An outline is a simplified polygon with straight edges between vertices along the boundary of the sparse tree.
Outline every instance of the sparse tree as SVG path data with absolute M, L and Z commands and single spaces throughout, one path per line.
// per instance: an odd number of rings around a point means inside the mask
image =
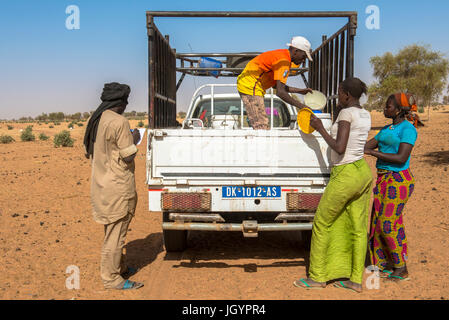
M 444 96 L 443 99 L 443 103 L 444 105 L 448 105 L 449 103 L 449 96 Z
M 123 115 L 127 118 L 131 118 L 136 117 L 137 113 L 136 111 L 131 111 L 129 112 L 124 112 L 124 114 Z
M 65 116 L 63 112 L 53 112 L 55 113 L 50 113 L 49 116 L 49 120 L 54 121 L 63 121 L 65 118 Z
M 81 114 L 82 113 L 78 112 L 70 116 L 70 119 L 75 120 L 81 120 Z
M 48 115 L 46 113 L 42 113 L 42 114 L 36 117 L 35 120 L 40 121 L 44 121 L 48 120 Z
M 431 102 L 438 99 L 446 85 L 446 80 L 449 73 L 449 60 L 445 58 L 442 53 L 433 51 L 427 46 L 421 46 L 414 44 L 401 49 L 396 55 L 388 52 L 381 56 L 374 56 L 369 60 L 374 70 L 373 76 L 378 80 L 369 87 L 368 101 L 367 105 L 376 108 L 381 108 L 390 94 L 400 91 L 409 92 L 414 94 L 419 106 L 429 106 Z

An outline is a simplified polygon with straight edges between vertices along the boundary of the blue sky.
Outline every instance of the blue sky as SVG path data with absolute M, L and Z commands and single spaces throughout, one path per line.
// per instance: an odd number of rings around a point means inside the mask
M 449 1 L 440 0 L 422 1 L 329 0 L 313 1 L 264 1 L 246 2 L 233 0 L 199 1 L 83 0 L 0 0 L 0 119 L 8 119 L 59 111 L 70 113 L 94 110 L 100 103 L 99 98 L 104 83 L 115 81 L 129 84 L 131 88 L 128 110 L 147 111 L 147 46 L 145 14 L 146 10 L 228 11 L 358 11 L 358 26 L 355 44 L 355 75 L 369 84 L 373 79 L 369 58 L 389 51 L 394 52 L 407 45 L 415 43 L 426 45 L 449 56 L 449 44 L 446 33 L 449 28 Z M 179 52 L 224 52 L 263 51 L 281 48 L 295 35 L 305 35 L 311 42 L 313 47 L 318 47 L 323 34 L 330 35 L 346 23 L 346 19 L 280 19 L 158 18 L 156 23 L 163 34 L 169 34 L 172 47 Z M 235 82 L 234 78 L 216 79 L 212 78 L 194 79 L 187 77 L 178 92 L 178 110 L 185 110 L 195 87 L 206 82 Z M 380 8 L 380 30 L 368 30 L 365 26 L 366 15 L 365 10 L 371 4 Z M 65 25 L 67 17 L 66 7 L 70 5 L 76 5 L 80 10 L 80 30 L 68 30 Z M 288 80 L 291 85 L 302 86 L 302 81 L 297 78 Z

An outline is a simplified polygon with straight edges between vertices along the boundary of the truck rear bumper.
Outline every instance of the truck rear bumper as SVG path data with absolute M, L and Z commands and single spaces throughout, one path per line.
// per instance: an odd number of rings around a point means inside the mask
M 184 231 L 188 230 L 207 231 L 241 231 L 245 237 L 257 237 L 259 231 L 292 231 L 311 230 L 314 213 L 297 213 L 291 212 L 289 213 L 280 213 L 275 216 L 273 222 L 267 221 L 258 221 L 251 218 L 239 221 L 226 221 L 221 214 L 215 213 L 168 213 L 169 221 L 165 220 L 162 225 L 163 230 L 171 230 Z
M 185 230 L 208 231 L 239 231 L 244 233 L 244 236 L 257 236 L 257 232 L 262 231 L 293 231 L 312 230 L 312 223 L 304 222 L 306 223 L 265 223 L 259 224 L 255 221 L 243 221 L 243 223 L 212 223 L 190 222 L 163 222 L 162 226 L 163 230 Z

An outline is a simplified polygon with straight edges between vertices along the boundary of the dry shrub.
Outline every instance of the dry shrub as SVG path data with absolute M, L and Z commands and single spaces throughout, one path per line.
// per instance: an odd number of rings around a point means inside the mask
M 11 136 L 7 135 L 0 135 L 0 144 L 7 144 L 11 143 L 15 141 Z
M 54 137 L 54 146 L 57 147 L 73 147 L 74 141 L 75 140 L 71 138 L 70 133 L 69 131 L 65 130 L 64 130 L 58 134 L 57 133 Z
M 50 137 L 44 134 L 45 133 L 40 133 L 39 138 L 39 140 L 44 141 L 48 140 L 49 138 Z
M 22 133 L 21 136 L 21 140 L 24 141 L 35 141 L 35 136 L 32 132 L 32 126 L 28 126 Z

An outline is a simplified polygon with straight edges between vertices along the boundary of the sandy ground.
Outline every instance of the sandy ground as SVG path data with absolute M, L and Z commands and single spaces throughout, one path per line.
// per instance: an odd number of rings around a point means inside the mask
M 47 141 L 21 142 L 19 129 L 25 128 L 26 124 L 13 124 L 14 130 L 7 130 L 6 124 L 0 124 L 0 134 L 10 134 L 16 139 L 15 143 L 0 146 L 0 299 L 7 299 L 408 299 L 449 299 L 448 243 L 449 221 L 448 209 L 449 147 L 449 108 L 431 112 L 429 121 L 425 121 L 426 127 L 420 128 L 418 141 L 413 151 L 411 166 L 416 179 L 416 190 L 405 209 L 405 221 L 409 246 L 409 269 L 412 281 L 399 283 L 380 282 L 380 287 L 358 294 L 329 286 L 325 289 L 308 291 L 294 287 L 291 283 L 299 277 L 304 277 L 308 263 L 308 253 L 292 234 L 264 233 L 253 239 L 243 238 L 242 233 L 205 233 L 197 232 L 189 234 L 189 247 L 183 254 L 166 254 L 163 246 L 161 228 L 161 213 L 149 213 L 145 179 L 145 141 L 140 145 L 136 163 L 136 178 L 139 200 L 135 218 L 131 223 L 127 239 L 126 253 L 129 264 L 142 269 L 130 279 L 144 282 L 146 286 L 139 290 L 125 292 L 104 290 L 99 275 L 99 264 L 103 233 L 103 227 L 92 220 L 90 202 L 90 162 L 83 157 L 82 138 L 85 126 L 70 131 L 76 140 L 74 148 L 54 148 L 52 138 Z M 80 268 L 80 290 L 66 289 L 67 267 L 73 265 Z M 34 125 L 36 136 L 41 132 L 51 136 L 68 127 L 64 121 L 60 126 Z M 387 122 L 379 112 L 373 112 L 373 129 L 372 134 Z M 369 162 L 374 172 L 374 158 L 368 158 Z M 427 119 L 427 112 L 421 117 Z

